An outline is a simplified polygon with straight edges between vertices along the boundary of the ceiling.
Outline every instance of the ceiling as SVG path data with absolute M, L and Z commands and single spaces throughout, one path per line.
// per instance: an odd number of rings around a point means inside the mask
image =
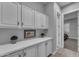
M 57 2 L 58 4 L 61 8 L 66 6 L 72 3 L 73 2 Z M 49 2 L 39 2 L 42 4 L 47 4 L 51 2 Z
M 73 2 L 57 2 L 60 7 L 64 7 L 71 4 Z

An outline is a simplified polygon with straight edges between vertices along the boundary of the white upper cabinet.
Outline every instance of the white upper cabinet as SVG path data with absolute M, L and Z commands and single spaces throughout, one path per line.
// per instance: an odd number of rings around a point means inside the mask
M 18 4 L 13 3 L 9 2 L 3 2 L 5 3 L 1 3 L 1 25 L 6 26 L 12 26 L 17 27 L 19 25 L 18 18 Z
M 30 8 L 22 5 L 22 26 L 26 28 L 34 28 L 34 10 L 33 10 Z
M 37 28 L 41 28 L 42 26 L 41 15 L 42 17 L 41 13 L 40 13 L 36 11 L 35 12 L 35 27 Z
M 46 15 L 42 15 L 43 20 L 42 18 L 43 29 L 44 28 L 48 28 L 48 17 Z
M 10 28 L 18 28 L 19 27 L 29 29 L 47 29 L 48 27 L 48 17 L 45 15 L 41 13 L 34 10 L 33 9 L 23 5 L 18 4 L 20 3 L 5 2 L 1 2 L 0 5 L 0 27 L 5 27 L 3 28 L 7 27 L 6 28 L 12 27 Z
M 39 12 L 35 11 L 35 27 L 40 29 L 47 28 L 48 23 L 47 25 L 47 19 L 46 15 L 43 14 Z

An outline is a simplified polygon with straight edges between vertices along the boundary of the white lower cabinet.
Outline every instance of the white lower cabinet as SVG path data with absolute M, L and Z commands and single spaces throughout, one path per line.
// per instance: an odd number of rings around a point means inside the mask
M 23 49 L 22 51 L 18 51 L 10 54 L 8 55 L 3 57 L 23 57 Z
M 36 57 L 37 53 L 37 49 L 36 46 L 32 46 L 30 47 L 29 47 L 25 49 L 24 50 L 24 57 Z
M 40 43 L 39 45 L 38 43 L 37 50 L 37 56 L 40 57 L 46 57 L 50 55 L 51 53 L 52 55 L 52 40 L 48 40 L 48 41 Z
M 46 56 L 50 55 L 51 53 L 52 55 L 52 40 L 50 40 L 46 42 Z
M 46 57 L 50 54 L 52 53 L 52 40 L 49 40 L 41 43 L 39 43 L 37 44 L 26 48 L 22 50 L 12 53 L 4 57 Z
M 40 57 L 46 57 L 46 49 L 45 42 L 38 44 L 37 51 L 37 56 Z

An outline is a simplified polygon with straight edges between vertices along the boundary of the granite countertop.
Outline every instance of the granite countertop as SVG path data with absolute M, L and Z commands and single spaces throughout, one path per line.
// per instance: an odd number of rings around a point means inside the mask
M 9 54 L 16 51 L 26 48 L 31 46 L 45 41 L 53 39 L 50 37 L 45 37 L 43 38 L 33 38 L 32 40 L 32 38 L 28 40 L 24 40 L 16 43 L 17 44 L 10 44 L 0 45 L 0 56 L 8 55 Z

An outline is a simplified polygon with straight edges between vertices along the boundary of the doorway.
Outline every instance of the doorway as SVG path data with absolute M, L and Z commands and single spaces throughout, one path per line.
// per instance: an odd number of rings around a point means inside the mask
M 64 29 L 62 30 L 64 30 L 63 34 L 64 38 L 63 42 L 64 40 L 64 48 L 74 51 L 76 51 L 77 53 L 78 49 L 78 15 L 77 17 L 78 12 L 76 10 L 75 12 L 69 13 L 62 15 L 64 16 L 63 21 L 64 19 L 64 27 L 63 25 Z

